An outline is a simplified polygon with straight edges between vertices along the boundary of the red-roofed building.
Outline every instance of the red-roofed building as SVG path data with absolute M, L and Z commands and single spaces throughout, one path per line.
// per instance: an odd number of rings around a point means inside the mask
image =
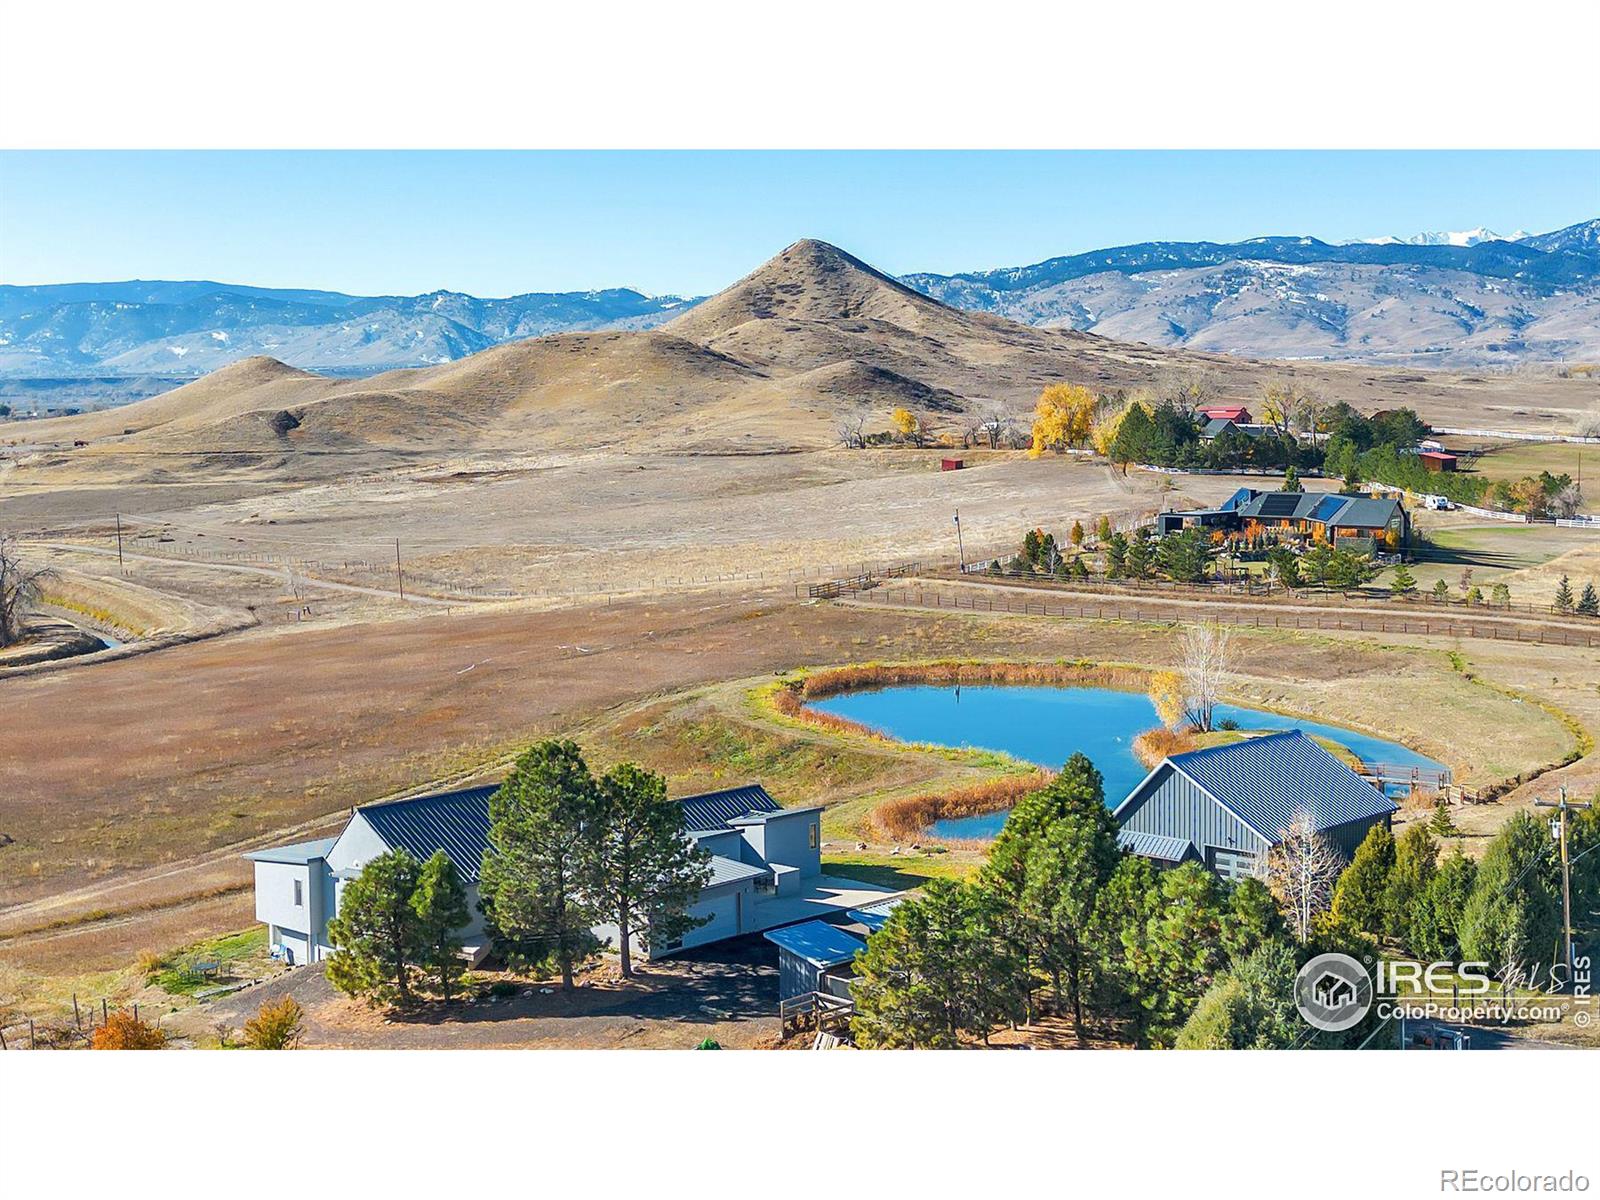
M 1458 459 L 1456 455 L 1444 451 L 1424 450 L 1419 452 L 1417 456 L 1427 470 L 1438 472 L 1454 472 L 1457 468 Z
M 1254 424 L 1253 419 L 1247 408 L 1242 405 L 1211 405 L 1198 409 L 1199 414 L 1209 420 L 1222 420 L 1231 421 L 1238 425 Z

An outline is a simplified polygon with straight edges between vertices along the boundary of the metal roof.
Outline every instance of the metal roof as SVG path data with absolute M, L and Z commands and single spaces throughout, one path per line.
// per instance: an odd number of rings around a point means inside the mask
M 771 875 L 770 869 L 763 867 L 746 864 L 734 859 L 719 855 L 711 855 L 710 862 L 712 870 L 710 879 L 706 886 L 711 887 Z
M 362 806 L 356 810 L 391 849 L 403 849 L 422 862 L 443 848 L 464 882 L 476 882 L 489 834 L 489 799 L 498 789 L 499 784 Z
M 1359 497 L 1349 497 L 1346 503 L 1328 523 L 1336 526 L 1345 527 L 1380 528 L 1386 526 L 1397 514 L 1400 509 L 1400 502 L 1393 498 Z
M 1174 863 L 1182 862 L 1192 848 L 1192 842 L 1182 838 L 1123 829 L 1117 833 L 1117 842 L 1124 850 L 1139 856 Z
M 254 861 L 287 864 L 304 864 L 314 860 L 324 858 L 338 838 L 332 837 L 272 847 L 247 853 L 243 857 Z
M 767 932 L 764 937 L 785 950 L 802 958 L 820 968 L 837 966 L 852 960 L 865 944 L 860 938 L 836 926 L 820 920 L 811 920 L 803 923 Z
M 1261 836 L 1275 843 L 1300 809 L 1309 812 L 1315 829 L 1320 830 L 1395 812 L 1399 806 L 1302 731 L 1295 729 L 1168 757 L 1166 761 Z
M 902 895 L 898 895 L 865 905 L 859 908 L 847 910 L 847 915 L 873 932 L 883 927 L 892 911 L 907 899 Z
M 677 801 L 683 808 L 686 828 L 697 831 L 709 831 L 731 828 L 729 823 L 732 819 L 762 812 L 777 812 L 780 807 L 758 783 L 745 786 L 687 797 Z

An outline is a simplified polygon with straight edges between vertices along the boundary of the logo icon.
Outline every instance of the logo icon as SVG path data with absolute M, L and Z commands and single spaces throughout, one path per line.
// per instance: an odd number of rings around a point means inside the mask
M 1303 1019 L 1314 1028 L 1327 1032 L 1343 1032 L 1359 1023 L 1370 1010 L 1373 999 L 1372 979 L 1362 964 L 1350 956 L 1338 953 L 1328 953 L 1311 958 L 1299 972 L 1295 984 L 1296 1005 Z

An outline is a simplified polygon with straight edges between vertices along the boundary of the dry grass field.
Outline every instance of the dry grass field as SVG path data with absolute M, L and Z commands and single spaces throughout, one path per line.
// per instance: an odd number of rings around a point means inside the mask
M 762 684 L 799 667 L 947 658 L 1172 665 L 1173 625 L 910 611 L 796 598 L 796 584 L 884 563 L 950 561 L 958 508 L 969 559 L 1010 551 L 1023 532 L 1217 501 L 1246 480 L 1120 472 L 1077 458 L 966 450 L 967 470 L 941 472 L 939 449 L 837 449 L 837 415 L 860 409 L 879 428 L 904 403 L 953 433 L 996 406 L 1021 415 L 1043 384 L 1068 378 L 1104 390 L 1149 384 L 1160 370 L 1209 369 L 1227 394 L 1254 398 L 1267 375 L 1284 373 L 1369 410 L 1408 402 L 1439 422 L 1577 421 L 1594 399 L 1590 381 L 1427 375 L 1183 355 L 952 312 L 821 244 L 802 243 L 662 331 L 556 337 L 501 347 L 440 368 L 333 381 L 255 359 L 127 409 L 29 426 L 30 444 L 0 447 L 0 529 L 22 535 L 27 556 L 57 569 L 52 600 L 130 638 L 126 651 L 0 678 L 0 988 L 50 998 L 72 983 L 128 991 L 135 958 L 250 924 L 245 848 L 336 829 L 351 805 L 430 786 L 493 776 L 532 738 L 575 735 L 600 763 L 634 758 L 666 774 L 675 793 L 761 778 L 783 800 L 824 802 L 830 868 L 903 883 L 970 869 L 980 852 L 892 856 L 871 818 L 881 802 L 981 784 L 998 771 L 993 758 L 900 747 L 789 720 L 754 699 Z M 1432 753 L 1472 782 L 1490 783 L 1561 761 L 1600 724 L 1600 662 L 1594 652 L 1429 639 L 1263 632 L 1242 633 L 1232 699 L 1374 731 Z M 1479 550 L 1537 572 L 1594 551 L 1492 534 Z M 389 1044 L 390 1033 L 335 1005 L 319 1012 L 328 1044 Z M 1474 847 L 1536 786 L 1463 818 Z M 1545 778 L 1593 788 L 1600 780 L 1588 757 Z M 537 1002 L 521 1032 L 541 1038 Z M 117 563 L 114 518 L 122 514 L 124 559 Z M 597 1038 L 627 1028 L 600 1021 Z

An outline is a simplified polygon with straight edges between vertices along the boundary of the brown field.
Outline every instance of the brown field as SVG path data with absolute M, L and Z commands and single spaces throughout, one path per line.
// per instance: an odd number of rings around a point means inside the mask
M 245 848 L 336 829 L 351 805 L 441 784 L 493 777 L 529 739 L 575 735 L 599 765 L 627 758 L 664 772 L 674 793 L 763 779 L 781 799 L 825 804 L 824 837 L 831 866 L 910 886 L 930 873 L 960 874 L 981 857 L 970 847 L 894 855 L 911 826 L 878 815 L 926 813 L 936 803 L 989 803 L 1007 770 L 994 756 L 907 746 L 808 721 L 760 701 L 760 690 L 800 668 L 975 661 L 993 677 L 1140 683 L 1145 669 L 1172 665 L 1173 623 L 1205 616 L 1204 602 L 1176 601 L 1151 621 L 1132 622 L 923 611 L 802 599 L 805 583 L 891 562 L 948 563 L 958 508 L 969 559 L 1009 552 L 1027 529 L 1213 502 L 1248 480 L 1127 474 L 1072 456 L 964 450 L 968 469 L 941 472 L 946 450 L 831 449 L 837 414 L 857 408 L 886 425 L 888 408 L 906 402 L 933 417 L 937 433 L 957 434 L 993 404 L 1021 414 L 1044 383 L 1066 378 L 1105 390 L 1149 384 L 1159 370 L 1214 370 L 1228 395 L 1256 396 L 1266 375 L 1290 372 L 1366 409 L 1412 403 L 1435 421 L 1577 421 L 1592 403 L 1588 381 L 1406 374 L 1186 356 L 948 311 L 814 245 L 795 251 L 667 330 L 573 336 L 497 348 L 459 363 L 368 380 L 328 380 L 256 360 L 119 412 L 31 426 L 29 446 L 0 451 L 0 526 L 59 572 L 57 610 L 130 636 L 119 653 L 0 677 L 0 989 L 53 998 L 74 979 L 124 992 L 140 951 L 163 951 L 250 923 Z M 1484 787 L 1583 757 L 1457 819 L 1478 848 L 1510 809 L 1562 781 L 1592 791 L 1600 782 L 1589 731 L 1600 729 L 1600 651 L 1422 636 L 1246 631 L 1229 698 L 1395 737 L 1451 764 L 1459 778 Z M 316 1013 L 327 1044 L 401 1044 L 409 1036 L 331 1000 Z M 806 687 L 890 681 L 883 666 L 812 676 Z M 536 1042 L 556 1027 L 533 999 L 513 1032 Z M 594 1027 L 600 1040 L 626 1034 L 625 1012 Z M 302 420 L 280 435 L 272 417 L 292 409 Z M 119 567 L 113 519 L 121 514 L 125 557 Z M 1550 554 L 1520 569 L 1548 571 L 1562 560 Z

